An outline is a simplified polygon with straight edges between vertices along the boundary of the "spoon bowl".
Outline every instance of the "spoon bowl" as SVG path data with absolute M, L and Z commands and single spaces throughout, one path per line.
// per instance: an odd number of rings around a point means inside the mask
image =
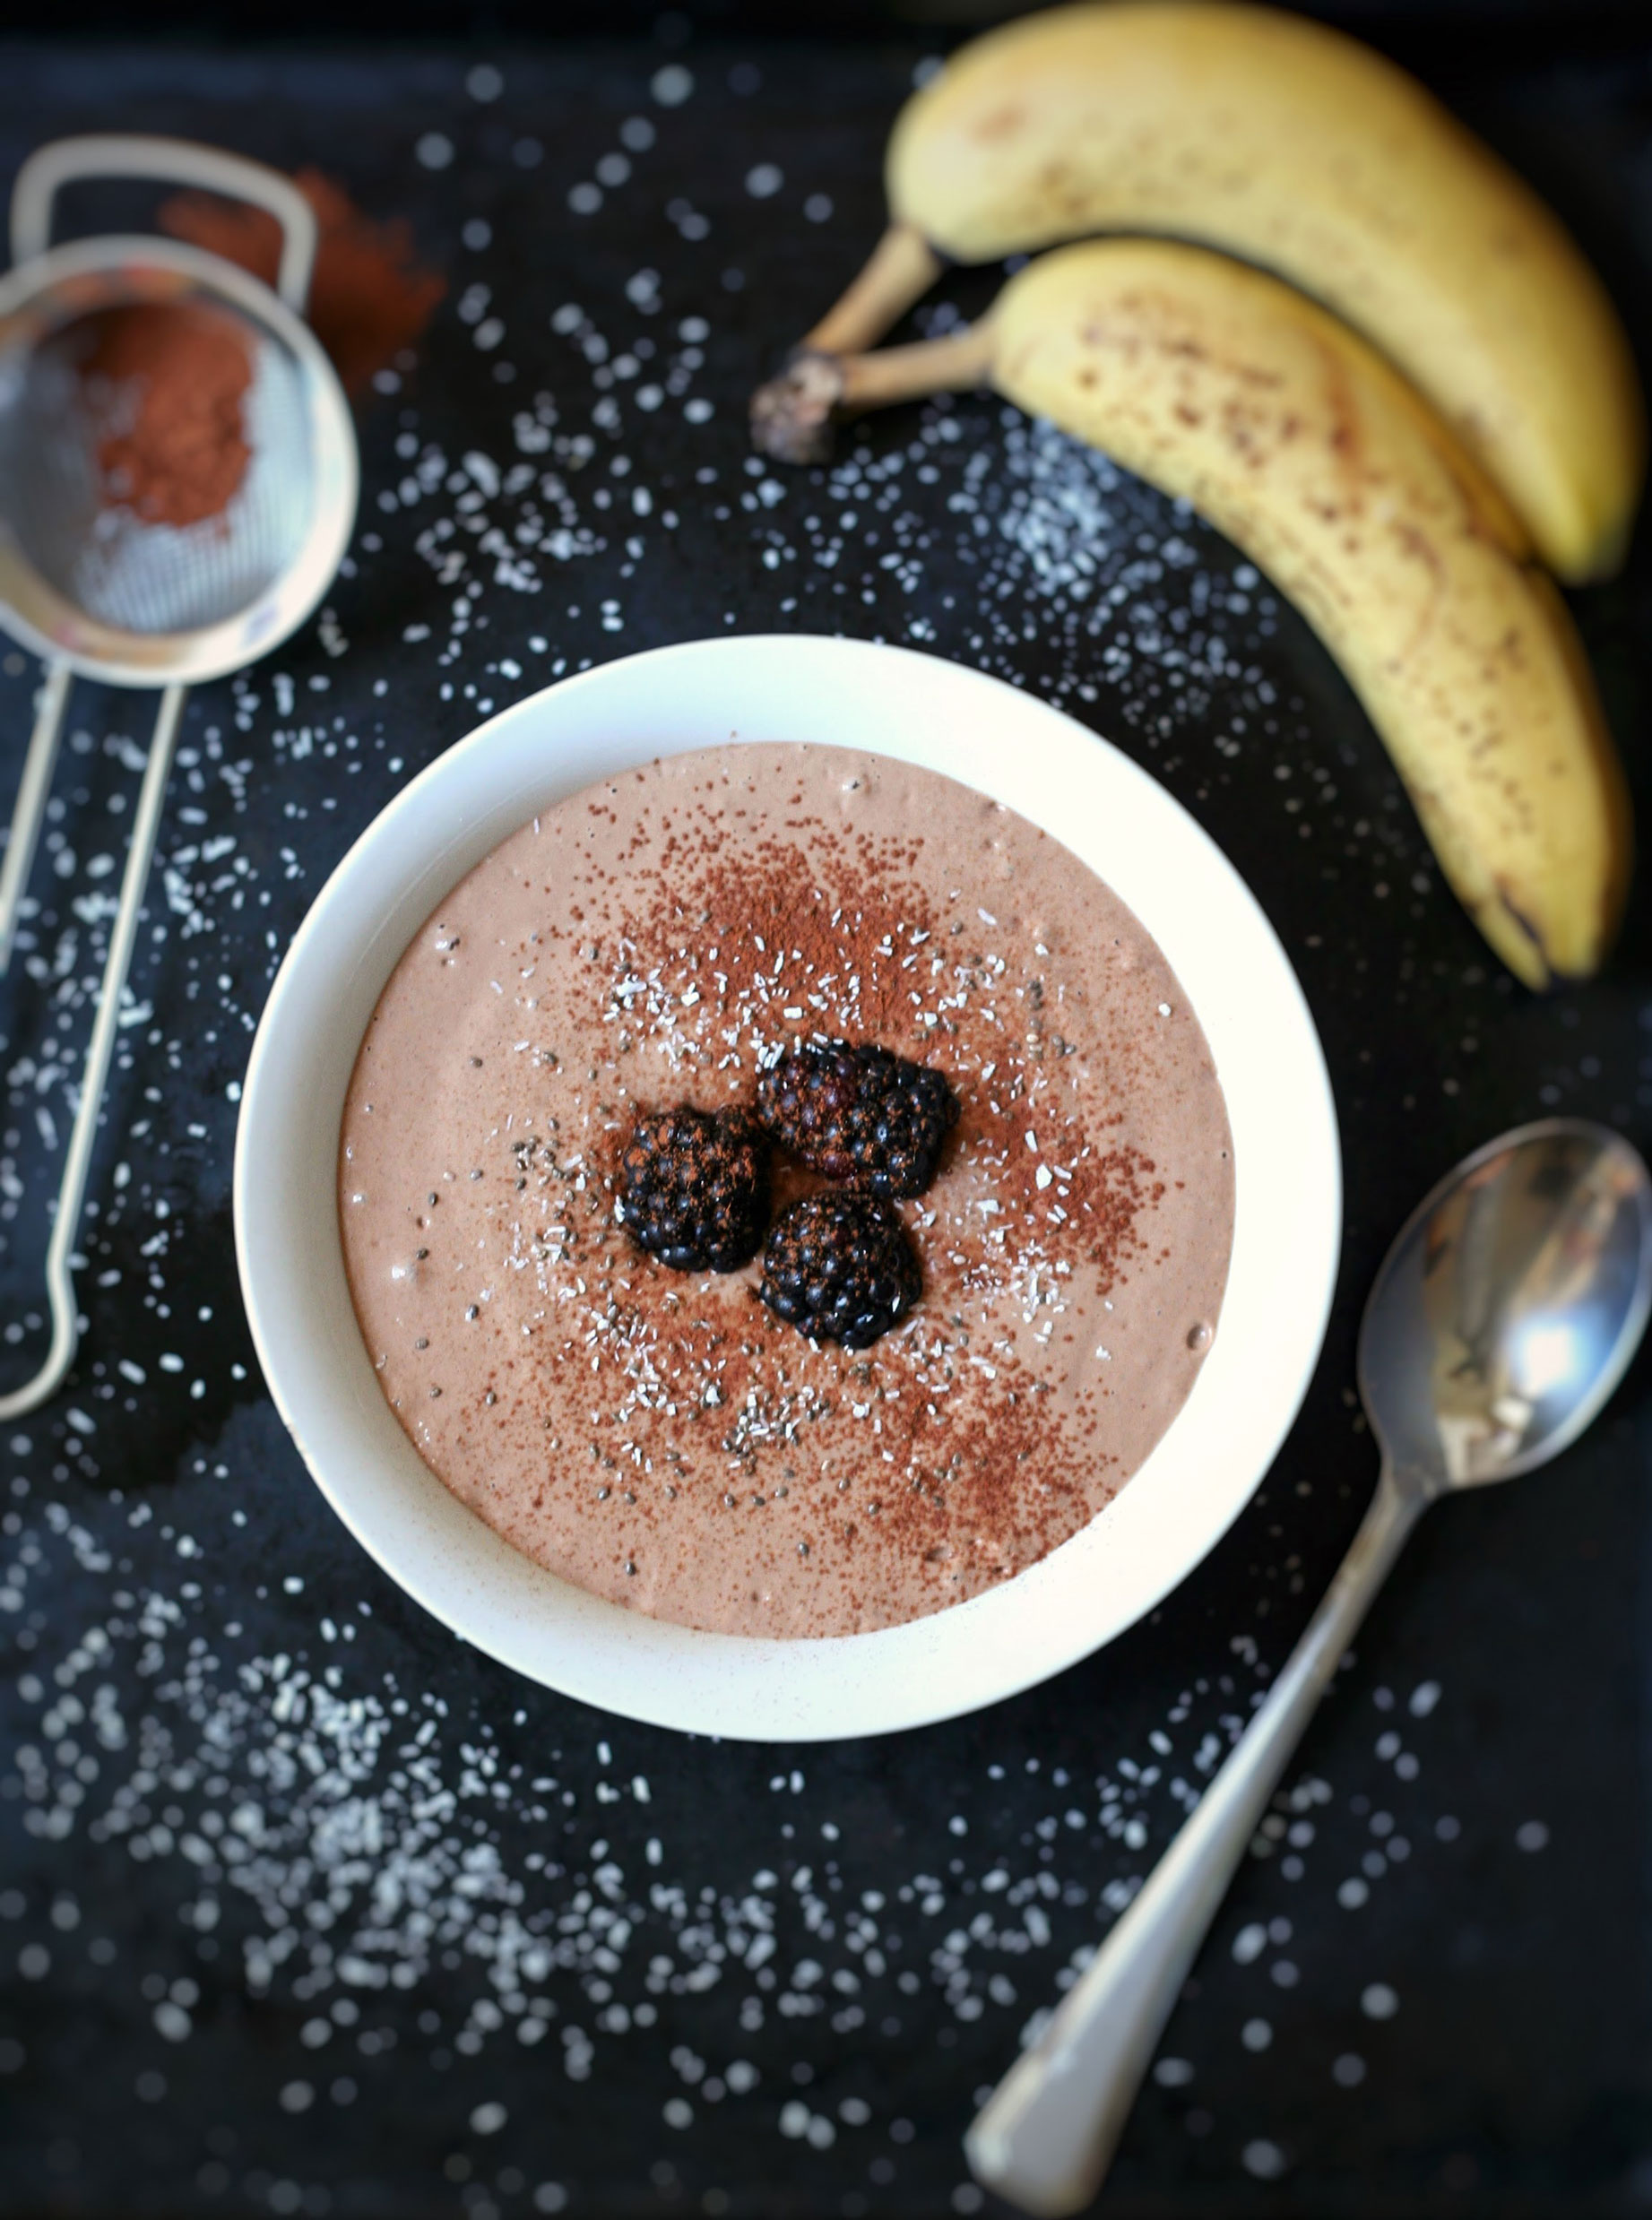
M 1510 1131 L 1468 1157 L 1423 1201 L 1392 1243 L 1368 1301 L 1359 1342 L 1358 1377 L 1362 1399 L 1387 1464 L 1429 1495 L 1511 1478 L 1547 1461 L 1578 1436 L 1608 1399 L 1640 1341 L 1652 1305 L 1652 1180 L 1639 1154 L 1617 1133 L 1581 1120 L 1555 1118 Z

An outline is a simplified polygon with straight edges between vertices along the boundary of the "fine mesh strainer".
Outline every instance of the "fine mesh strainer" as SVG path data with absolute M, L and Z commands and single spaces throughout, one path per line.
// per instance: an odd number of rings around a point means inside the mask
M 301 194 L 277 172 L 218 151 L 160 138 L 99 134 L 42 147 L 18 171 L 10 207 L 13 269 L 0 282 L 0 623 L 47 661 L 47 673 L 0 873 L 0 972 L 7 966 L 48 790 L 73 676 L 161 690 L 47 1253 L 51 1348 L 32 1380 L 0 1400 L 0 1421 L 37 1408 L 59 1385 L 75 1352 L 80 1326 L 70 1267 L 119 1010 L 187 685 L 223 676 L 277 647 L 314 609 L 336 573 L 354 518 L 359 469 L 350 411 L 330 363 L 302 319 L 316 246 L 316 219 Z M 246 350 L 250 378 L 239 404 L 247 467 L 222 511 L 184 524 L 149 520 L 109 493 L 100 453 L 133 403 L 130 390 L 102 391 L 85 366 L 110 311 L 130 308 L 229 318 Z M 49 248 L 52 203 L 66 182 L 97 177 L 158 177 L 256 203 L 276 216 L 283 239 L 275 292 L 221 257 L 159 237 L 104 237 Z

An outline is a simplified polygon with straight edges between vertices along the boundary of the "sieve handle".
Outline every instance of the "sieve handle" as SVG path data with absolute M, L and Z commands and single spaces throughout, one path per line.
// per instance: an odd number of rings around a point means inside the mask
M 47 806 L 72 677 L 69 665 L 60 661 L 49 666 L 22 775 L 0 873 L 0 975 L 8 968 L 20 913 Z
M 108 1077 L 120 1022 L 120 1003 L 129 968 L 187 689 L 173 684 L 161 695 L 132 829 L 117 914 L 110 931 L 98 1005 L 61 1179 L 47 1260 L 47 1281 L 52 1331 L 48 1358 L 31 1379 L 9 1395 L 0 1395 L 0 1423 L 30 1412 L 49 1398 L 68 1371 L 78 1345 L 80 1320 L 72 1273 L 75 1244 Z
M 51 142 L 29 156 L 16 175 L 10 204 L 13 263 L 20 264 L 44 253 L 49 246 L 53 202 L 63 185 L 82 178 L 113 176 L 151 177 L 190 186 L 260 206 L 274 216 L 283 234 L 275 290 L 298 315 L 305 313 L 317 244 L 317 221 L 307 199 L 290 179 L 263 164 L 222 151 L 163 136 L 99 133 Z

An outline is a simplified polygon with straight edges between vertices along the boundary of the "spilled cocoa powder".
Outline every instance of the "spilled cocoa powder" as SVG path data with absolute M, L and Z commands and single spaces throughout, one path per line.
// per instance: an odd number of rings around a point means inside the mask
M 377 220 L 365 214 L 342 188 L 317 170 L 306 168 L 294 179 L 316 215 L 319 237 L 307 318 L 351 397 L 360 394 L 377 373 L 419 339 L 446 289 L 442 277 L 418 261 L 410 226 L 402 220 Z M 276 219 L 264 210 L 195 192 L 170 197 L 160 209 L 160 223 L 169 234 L 235 263 L 271 286 L 275 282 L 281 243 Z

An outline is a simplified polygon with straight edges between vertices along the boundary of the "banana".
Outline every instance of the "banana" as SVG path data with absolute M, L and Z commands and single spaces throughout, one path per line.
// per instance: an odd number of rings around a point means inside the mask
M 1645 429 L 1632 355 L 1605 290 L 1560 223 L 1529 188 L 1408 76 L 1354 40 L 1291 13 L 1219 0 L 1114 0 L 1038 13 L 976 39 L 911 99 L 895 124 L 886 169 L 892 226 L 861 278 L 802 344 L 815 352 L 856 352 L 874 343 L 950 261 L 976 263 L 1103 231 L 1164 234 L 1216 246 L 1284 275 L 1368 335 L 1430 398 L 1520 513 L 1550 567 L 1574 582 L 1612 570 L 1626 544 L 1644 469 Z
M 1391 753 L 1448 880 L 1498 955 L 1534 989 L 1595 972 L 1610 945 L 1625 895 L 1632 837 L 1627 792 L 1580 644 L 1514 509 L 1435 413 L 1362 339 L 1278 280 L 1201 248 L 1158 241 L 1102 241 L 1056 250 L 1016 274 L 975 327 L 922 344 L 794 366 L 791 421 L 771 414 L 763 444 L 781 454 L 827 419 L 931 392 L 988 384 L 1201 511 L 1296 604 L 1336 658 Z

